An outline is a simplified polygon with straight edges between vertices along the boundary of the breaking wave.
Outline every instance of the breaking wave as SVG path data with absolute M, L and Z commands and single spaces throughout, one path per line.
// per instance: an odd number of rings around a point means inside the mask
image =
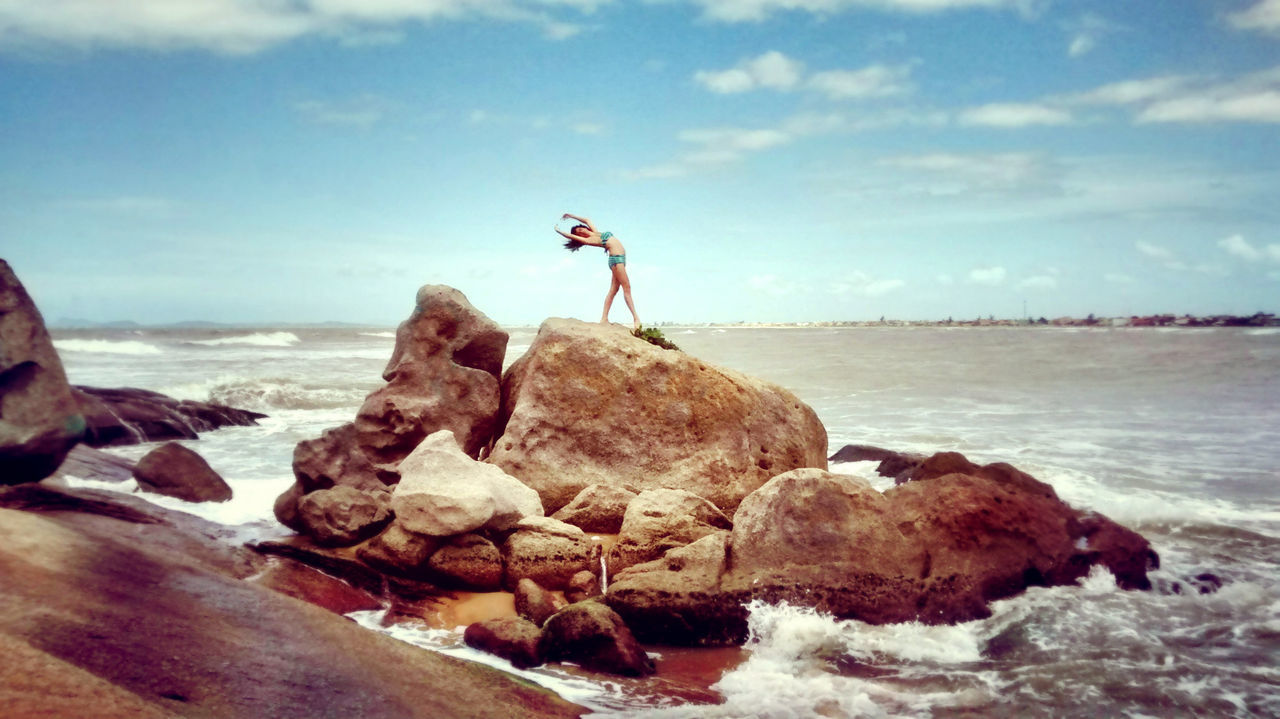
M 154 345 L 137 341 L 117 341 L 94 339 L 58 339 L 53 341 L 54 347 L 60 352 L 71 352 L 124 355 L 156 355 L 161 354 L 162 350 Z
M 239 345 L 244 345 L 268 347 L 289 347 L 297 344 L 301 341 L 293 332 L 277 331 L 279 332 L 262 333 L 218 338 L 206 340 L 192 340 L 189 344 L 208 346 Z

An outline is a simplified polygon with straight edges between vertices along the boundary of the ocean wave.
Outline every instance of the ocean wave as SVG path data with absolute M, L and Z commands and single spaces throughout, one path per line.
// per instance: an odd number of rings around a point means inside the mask
M 281 331 L 267 333 L 256 333 L 245 335 L 218 338 L 206 340 L 191 340 L 188 344 L 208 346 L 239 345 L 245 345 L 269 347 L 288 347 L 302 342 L 293 332 Z
M 1280 334 L 1280 328 L 1265 328 L 1261 329 L 1256 329 L 1248 330 L 1244 333 L 1249 336 L 1268 336 Z
M 357 333 L 361 336 L 381 338 L 390 338 L 394 339 L 396 337 L 396 333 L 391 331 L 385 331 L 381 332 L 363 332 Z
M 137 356 L 162 354 L 162 350 L 154 345 L 137 341 L 118 341 L 94 339 L 58 339 L 53 341 L 54 347 L 60 352 L 72 352 L 106 354 L 132 355 Z
M 276 410 L 317 410 L 359 407 L 370 390 L 364 385 L 335 386 L 318 383 L 308 383 L 285 377 L 241 377 L 224 375 L 204 382 L 197 382 L 163 388 L 162 392 L 176 398 L 203 401 L 239 408 L 269 413 Z

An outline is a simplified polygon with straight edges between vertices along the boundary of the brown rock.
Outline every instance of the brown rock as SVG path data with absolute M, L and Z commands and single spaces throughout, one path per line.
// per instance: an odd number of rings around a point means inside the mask
M 317 438 L 299 442 L 295 447 L 292 466 L 297 481 L 304 493 L 344 485 L 367 491 L 384 485 L 373 465 L 356 445 L 356 429 L 352 422 L 325 431 Z
M 355 611 L 380 609 L 383 605 L 382 601 L 372 594 L 303 564 L 288 560 L 280 559 L 273 562 L 260 573 L 250 578 L 251 582 L 320 607 L 339 615 L 345 615 Z
M 518 615 L 539 627 L 543 626 L 548 619 L 566 606 L 564 602 L 529 578 L 523 578 L 518 581 L 514 593 L 515 607 Z
M 226 501 L 232 499 L 232 490 L 218 473 L 196 452 L 176 442 L 169 442 L 152 450 L 142 457 L 132 472 L 141 489 L 158 493 L 191 502 Z
M 672 489 L 658 489 L 641 492 L 629 505 L 617 541 L 608 554 L 608 571 L 615 574 L 631 566 L 657 559 L 670 549 L 689 544 L 709 534 L 732 527 L 732 523 L 710 502 L 689 492 Z
M 430 557 L 428 565 L 436 580 L 444 586 L 454 587 L 481 592 L 497 591 L 501 588 L 503 576 L 503 564 L 501 552 L 491 541 L 477 534 L 467 534 L 452 537 Z
M 589 533 L 615 534 L 620 531 L 628 505 L 638 494 L 622 487 L 599 484 L 594 484 L 585 488 L 575 496 L 571 502 L 552 515 L 555 519 L 577 526 Z
M 508 335 L 499 326 L 472 306 L 461 292 L 445 286 L 429 285 L 418 290 L 414 312 L 398 327 L 395 348 L 382 377 L 389 384 L 369 395 L 355 418 L 358 445 L 381 472 L 391 472 L 428 435 L 444 428 L 452 431 L 464 452 L 475 458 L 491 439 L 499 406 L 502 367 Z
M 621 327 L 552 318 L 544 323 L 528 352 L 508 369 L 503 388 L 502 432 L 488 460 L 537 490 L 548 513 L 568 504 L 586 486 L 601 484 L 639 489 L 677 488 L 702 496 L 727 511 L 774 475 L 798 467 L 826 467 L 826 432 L 814 412 L 791 393 L 775 385 L 709 365 L 683 353 L 663 350 L 635 337 Z
M 565 588 L 574 574 L 590 568 L 592 545 L 581 529 L 547 517 L 532 517 L 522 520 L 504 544 L 502 552 L 505 560 L 505 575 L 503 585 L 513 590 L 521 578 L 529 578 L 546 588 L 559 590 Z
M 523 669 L 543 664 L 538 647 L 541 631 L 538 626 L 521 617 L 502 617 L 470 624 L 464 631 L 464 641 L 470 647 L 498 656 L 511 662 L 513 666 Z
M 366 493 L 347 486 L 340 486 L 331 489 L 315 491 L 304 496 L 298 503 L 298 515 L 307 535 L 322 546 L 346 546 L 354 544 L 377 534 L 390 520 L 389 497 L 386 492 Z
M 599 596 L 601 592 L 599 577 L 591 571 L 584 570 L 573 574 L 565 591 L 565 597 L 569 603 L 575 603 L 593 597 Z
M 382 572 L 419 580 L 429 580 L 432 576 L 428 562 L 442 543 L 441 538 L 411 532 L 405 529 L 401 523 L 393 520 L 383 531 L 357 548 L 356 555 L 364 563 Z
M 39 481 L 53 473 L 85 432 L 85 421 L 73 396 L 62 365 L 40 313 L 7 262 L 0 260 L 0 484 L 16 484 Z
M 539 643 L 540 654 L 546 661 L 571 661 L 588 670 L 628 676 L 645 676 L 655 673 L 654 664 L 644 651 L 620 616 L 606 605 L 592 599 L 571 605 L 550 618 L 544 626 Z
M 94 447 L 117 446 L 178 439 L 196 439 L 199 433 L 229 426 L 254 426 L 263 414 L 216 404 L 191 400 L 179 400 L 153 391 L 134 388 L 109 389 L 75 386 L 73 393 L 87 424 L 84 442 Z

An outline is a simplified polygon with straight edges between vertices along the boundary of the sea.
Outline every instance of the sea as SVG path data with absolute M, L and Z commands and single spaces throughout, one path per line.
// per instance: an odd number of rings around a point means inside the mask
M 834 327 L 664 327 L 666 335 L 690 355 L 783 385 L 813 407 L 827 428 L 831 453 L 850 443 L 910 452 L 960 451 L 976 463 L 1006 461 L 1054 486 L 1065 502 L 1102 513 L 1144 535 L 1162 558 L 1152 591 L 1121 591 L 1101 568 L 1073 587 L 1037 588 L 994 604 L 991 618 L 950 626 L 903 624 L 872 626 L 789 605 L 750 604 L 750 639 L 741 649 L 651 648 L 660 676 L 641 680 L 600 678 L 563 665 L 523 671 L 463 646 L 460 631 L 402 624 L 384 627 L 379 612 L 356 613 L 351 619 L 422 648 L 492 665 L 549 687 L 592 710 L 591 716 L 647 719 L 867 717 L 1280 717 L 1280 328 Z M 138 387 L 267 413 L 257 427 L 222 429 L 189 443 L 232 485 L 236 498 L 224 504 L 199 505 L 140 495 L 224 524 L 235 542 L 288 535 L 272 518 L 272 502 L 290 483 L 293 445 L 353 418 L 364 397 L 378 386 L 395 342 L 392 328 L 271 328 L 56 330 L 53 337 L 72 383 L 103 387 Z M 866 478 L 881 491 L 892 485 L 870 462 L 832 464 L 832 471 Z M 537 328 L 509 328 L 508 364 L 528 349 Z M 144 445 L 110 450 L 135 460 L 151 448 Z M 136 493 L 127 483 L 104 487 Z

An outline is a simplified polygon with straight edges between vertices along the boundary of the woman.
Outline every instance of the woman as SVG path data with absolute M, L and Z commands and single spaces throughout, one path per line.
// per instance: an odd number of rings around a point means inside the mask
M 624 300 L 633 317 L 633 328 L 639 330 L 641 326 L 631 295 L 631 288 L 626 269 L 626 259 L 625 250 L 619 239 L 611 232 L 598 232 L 587 218 L 565 213 L 561 220 L 572 219 L 582 224 L 575 225 L 568 234 L 556 227 L 556 232 L 567 239 L 565 247 L 575 252 L 583 245 L 601 246 L 608 253 L 608 263 L 611 273 L 611 286 L 605 300 L 601 323 L 607 323 L 611 305 L 619 289 L 623 291 Z

